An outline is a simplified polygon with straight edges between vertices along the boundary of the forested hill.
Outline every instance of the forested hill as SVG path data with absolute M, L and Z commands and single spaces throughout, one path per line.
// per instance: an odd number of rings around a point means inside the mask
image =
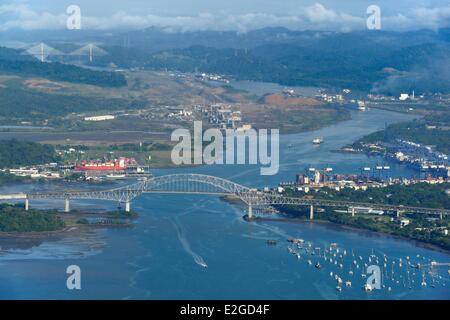
M 127 85 L 126 77 L 122 74 L 113 72 L 90 70 L 72 65 L 55 62 L 47 63 L 42 63 L 31 57 L 21 55 L 19 51 L 0 47 L 0 73 L 20 75 L 44 77 L 50 80 L 95 85 L 105 87 L 119 87 Z
M 202 72 L 226 74 L 242 80 L 254 80 L 278 83 L 284 85 L 306 85 L 358 89 L 396 95 L 402 92 L 450 92 L 450 78 L 448 74 L 450 63 L 450 29 L 443 29 L 436 32 L 429 30 L 422 30 L 407 32 L 374 32 L 364 31 L 343 33 L 329 32 L 292 31 L 276 28 L 250 32 L 246 34 L 235 34 L 228 32 L 209 32 L 174 34 L 169 34 L 152 29 L 130 33 L 134 47 L 126 47 L 118 45 L 107 47 L 108 55 L 96 58 L 94 65 L 105 66 L 111 63 L 124 68 L 143 68 L 155 70 L 174 70 L 188 72 Z
M 249 50 L 237 49 L 220 49 L 198 46 L 182 49 L 167 50 L 147 56 L 143 64 L 146 68 L 159 70 L 164 68 L 188 72 L 198 71 L 231 75 L 239 79 L 272 82 L 288 85 L 309 85 L 367 90 L 374 88 L 384 93 L 396 94 L 414 90 L 426 92 L 450 92 L 450 83 L 447 71 L 450 64 L 450 43 L 429 43 L 398 48 L 388 45 L 371 43 L 369 39 L 353 38 L 347 37 L 331 43 L 317 43 L 313 46 L 303 47 L 296 45 L 268 45 Z
M 8 168 L 20 166 L 43 164 L 57 161 L 57 158 L 54 147 L 50 145 L 44 145 L 32 142 L 25 142 L 13 140 L 6 141 L 0 141 L 0 168 Z

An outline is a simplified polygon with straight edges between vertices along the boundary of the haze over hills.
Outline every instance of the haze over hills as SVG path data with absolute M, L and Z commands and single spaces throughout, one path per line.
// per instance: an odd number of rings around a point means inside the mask
M 23 54 L 23 51 L 0 47 L 0 73 L 15 75 L 26 75 L 37 76 L 57 81 L 64 81 L 76 83 L 90 84 L 99 86 L 110 87 L 118 87 L 126 85 L 125 77 L 121 74 L 103 71 L 94 71 L 68 64 L 63 64 L 58 62 L 46 63 L 42 63 L 30 56 Z
M 450 42 L 450 28 L 441 28 L 436 30 L 424 29 L 400 32 L 390 31 L 357 30 L 350 32 L 346 32 L 311 30 L 300 31 L 292 30 L 282 27 L 276 27 L 253 30 L 244 33 L 233 31 L 203 31 L 171 32 L 161 28 L 151 27 L 146 29 L 129 31 L 111 30 L 41 30 L 29 31 L 17 30 L 6 32 L 0 32 L 0 44 L 9 44 L 18 47 L 27 43 L 33 43 L 43 41 L 54 43 L 75 43 L 90 41 L 107 46 L 118 46 L 138 48 L 150 52 L 156 52 L 169 49 L 186 48 L 193 46 L 205 46 L 217 48 L 234 48 L 249 49 L 268 44 L 296 44 L 300 46 L 307 46 L 319 42 L 329 42 L 332 38 L 336 39 L 360 37 L 370 38 L 376 43 L 382 43 L 387 45 L 404 46 L 423 43 Z
M 289 86 L 298 85 L 308 85 L 341 88 L 392 94 L 397 94 L 402 91 L 431 92 L 450 92 L 450 82 L 448 72 L 450 65 L 450 29 L 408 31 L 404 32 L 380 31 L 356 31 L 348 33 L 324 31 L 294 31 L 283 28 L 268 28 L 242 33 L 227 31 L 168 32 L 161 29 L 153 27 L 138 31 L 108 32 L 79 31 L 72 33 L 65 31 L 42 32 L 39 39 L 64 52 L 72 51 L 90 41 L 108 52 L 105 56 L 96 57 L 92 63 L 85 58 L 66 56 L 53 59 L 64 62 L 90 65 L 99 67 L 114 66 L 121 68 L 143 68 L 153 70 L 169 70 L 185 72 L 201 72 L 225 74 L 240 79 L 274 82 Z M 28 42 L 37 36 L 36 32 L 17 32 L 16 37 L 2 35 L 3 43 L 14 41 Z M 112 83 L 122 84 L 123 80 L 116 79 Z

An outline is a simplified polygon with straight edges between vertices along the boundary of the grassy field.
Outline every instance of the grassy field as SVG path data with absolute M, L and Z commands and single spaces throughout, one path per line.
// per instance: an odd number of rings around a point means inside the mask
M 101 87 L 90 85 L 51 81 L 47 79 L 19 76 L 0 76 L 0 90 L 4 92 L 0 114 L 0 125 L 27 125 L 51 127 L 47 130 L 3 129 L 0 133 L 0 139 L 11 139 L 26 140 L 55 145 L 88 145 L 92 150 L 87 155 L 97 159 L 105 156 L 106 149 L 113 144 L 146 143 L 173 144 L 170 140 L 170 133 L 179 128 L 192 128 L 193 120 L 202 120 L 201 110 L 193 106 L 205 106 L 215 103 L 227 103 L 242 111 L 243 123 L 249 123 L 256 128 L 279 129 L 281 133 L 292 133 L 312 130 L 350 118 L 345 108 L 325 105 L 316 100 L 300 98 L 280 101 L 256 96 L 241 90 L 236 90 L 226 85 L 220 86 L 213 86 L 190 75 L 176 74 L 165 72 L 136 71 L 126 72 L 127 86 L 116 88 Z M 132 156 L 147 164 L 148 156 L 152 157 L 151 165 L 157 167 L 170 165 L 170 152 L 166 150 L 153 150 L 149 153 L 134 153 L 118 152 L 117 156 Z M 186 119 L 170 117 L 171 109 L 176 107 L 191 108 L 193 115 Z M 95 122 L 84 121 L 85 116 L 112 114 L 116 116 L 114 120 Z
M 119 88 L 107 88 L 87 85 L 50 81 L 45 79 L 20 77 L 0 76 L 0 89 L 7 90 L 10 102 L 4 100 L 3 117 L 0 113 L 0 124 L 17 124 L 25 121 L 37 125 L 51 125 L 57 129 L 75 131 L 107 131 L 122 130 L 163 131 L 174 126 L 179 127 L 184 124 L 170 119 L 161 118 L 169 106 L 185 106 L 206 105 L 214 103 L 228 103 L 238 105 L 243 114 L 244 122 L 250 123 L 259 128 L 277 128 L 284 133 L 299 132 L 313 129 L 349 118 L 345 110 L 323 105 L 319 102 L 312 99 L 291 99 L 286 105 L 278 105 L 269 99 L 253 96 L 241 90 L 235 90 L 228 86 L 212 86 L 191 76 L 159 72 L 139 72 L 126 72 L 127 86 Z M 95 115 L 110 113 L 118 115 L 115 120 L 95 123 L 87 123 L 82 119 L 86 116 Z M 22 109 L 34 107 L 32 113 L 19 111 L 17 107 L 22 105 L 25 101 L 29 101 Z M 9 107 L 12 112 L 6 112 Z
M 113 145 L 94 145 L 72 146 L 78 151 L 72 153 L 62 154 L 63 162 L 70 163 L 80 162 L 84 160 L 99 159 L 106 157 L 111 159 L 123 157 L 134 158 L 142 165 L 147 165 L 153 168 L 171 167 L 173 165 L 171 161 L 171 155 L 172 145 L 161 143 L 156 143 L 149 145 L 145 144 L 142 148 L 137 144 Z M 67 150 L 70 146 L 64 145 L 66 146 L 58 146 L 58 150 Z

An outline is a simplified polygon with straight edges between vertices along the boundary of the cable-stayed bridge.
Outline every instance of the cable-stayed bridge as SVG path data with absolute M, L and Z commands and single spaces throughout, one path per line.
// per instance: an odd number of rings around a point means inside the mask
M 29 210 L 29 200 L 38 199 L 44 199 L 65 200 L 65 212 L 70 212 L 70 200 L 101 200 L 114 201 L 125 204 L 125 211 L 129 212 L 132 200 L 144 193 L 191 194 L 205 194 L 225 196 L 230 196 L 242 200 L 248 207 L 248 219 L 253 218 L 253 207 L 279 205 L 310 206 L 310 218 L 314 219 L 314 206 L 324 207 L 347 208 L 353 216 L 357 207 L 369 207 L 373 209 L 399 213 L 404 212 L 443 216 L 450 214 L 450 210 L 407 206 L 344 201 L 340 201 L 291 197 L 273 193 L 264 192 L 235 183 L 229 180 L 209 175 L 195 174 L 174 174 L 155 177 L 118 188 L 102 190 L 76 191 L 69 191 L 24 193 L 5 195 L 0 195 L 0 200 L 25 200 L 25 209 Z

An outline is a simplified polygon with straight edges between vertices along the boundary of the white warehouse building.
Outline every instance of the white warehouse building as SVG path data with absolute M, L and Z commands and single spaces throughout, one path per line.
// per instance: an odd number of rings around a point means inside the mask
M 102 115 L 100 116 L 85 117 L 84 120 L 86 121 L 100 121 L 111 120 L 115 119 L 115 116 L 111 115 Z

